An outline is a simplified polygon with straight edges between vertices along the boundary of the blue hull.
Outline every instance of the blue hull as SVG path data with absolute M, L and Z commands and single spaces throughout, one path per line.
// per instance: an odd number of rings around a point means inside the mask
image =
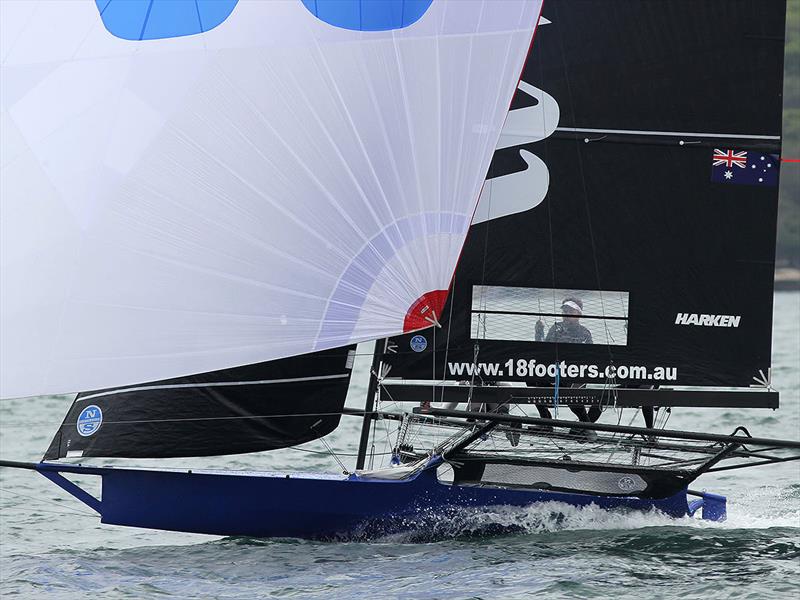
M 651 510 L 655 508 L 668 515 L 680 517 L 691 513 L 685 491 L 665 499 L 648 500 L 632 497 L 615 497 L 531 490 L 450 485 L 438 482 L 434 469 L 429 469 L 408 480 L 380 480 L 330 475 L 230 472 L 128 469 L 40 463 L 37 470 L 99 512 L 103 523 L 146 528 L 231 536 L 336 539 L 367 538 L 429 527 L 463 510 L 504 505 L 521 507 L 543 502 L 559 502 L 578 507 L 593 504 L 603 509 Z M 102 499 L 96 499 L 61 476 L 60 471 L 102 476 Z

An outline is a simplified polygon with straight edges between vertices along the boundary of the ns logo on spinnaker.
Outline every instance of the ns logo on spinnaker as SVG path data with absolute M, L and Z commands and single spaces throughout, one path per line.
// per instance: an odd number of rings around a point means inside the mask
M 102 424 L 103 418 L 101 409 L 95 405 L 90 405 L 81 411 L 78 417 L 76 426 L 79 434 L 84 437 L 90 436 L 98 431 Z

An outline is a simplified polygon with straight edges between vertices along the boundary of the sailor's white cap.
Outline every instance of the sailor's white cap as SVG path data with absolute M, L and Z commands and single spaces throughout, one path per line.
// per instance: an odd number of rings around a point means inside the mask
M 582 310 L 581 308 L 575 301 L 571 300 L 565 300 L 562 304 L 562 310 L 564 307 L 568 307 L 572 309 L 578 313 L 576 314 L 582 315 Z

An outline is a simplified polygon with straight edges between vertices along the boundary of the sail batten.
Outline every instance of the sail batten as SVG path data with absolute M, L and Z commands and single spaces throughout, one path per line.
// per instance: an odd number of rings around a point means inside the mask
M 571 127 L 557 127 L 554 131 L 559 131 L 577 133 L 601 133 L 627 135 L 644 135 L 678 137 L 697 137 L 723 139 L 723 138 L 746 139 L 769 140 L 779 141 L 782 137 L 778 135 L 769 135 L 734 133 L 698 132 L 662 131 L 649 130 L 647 131 L 637 130 L 613 129 Z
M 541 2 L 435 0 L 411 22 L 374 16 L 393 1 L 370 5 L 372 29 L 356 30 L 295 0 L 232 3 L 216 25 L 191 26 L 183 8 L 161 2 L 143 34 L 91 2 L 40 1 L 34 13 L 15 3 L 1 3 L 4 37 L 22 41 L 3 47 L 1 110 L 2 125 L 2 199 L 0 396 L 8 397 L 106 388 L 229 368 L 332 348 L 402 332 L 409 308 L 427 292 L 448 287 L 534 29 Z

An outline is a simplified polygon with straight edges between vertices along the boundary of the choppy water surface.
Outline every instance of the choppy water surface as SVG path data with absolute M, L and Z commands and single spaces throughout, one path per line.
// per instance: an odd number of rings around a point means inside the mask
M 786 464 L 709 475 L 694 484 L 729 496 L 729 520 L 720 524 L 648 514 L 617 514 L 550 504 L 527 509 L 492 510 L 466 514 L 441 525 L 441 540 L 421 542 L 411 534 L 369 542 L 333 543 L 222 538 L 101 526 L 91 511 L 33 472 L 0 470 L 0 594 L 19 597 L 222 598 L 289 597 L 518 598 L 543 594 L 555 597 L 680 598 L 784 598 L 800 596 L 800 464 Z M 800 439 L 800 293 L 780 293 L 776 294 L 773 383 L 782 393 L 781 411 L 685 409 L 674 413 L 668 426 L 726 433 L 744 423 L 754 435 Z M 12 460 L 38 460 L 66 411 L 69 398 L 54 397 L 31 401 L 7 401 L 0 404 L 0 457 Z M 335 462 L 324 453 L 289 450 L 256 455 L 173 462 L 182 465 L 337 471 Z M 328 438 L 331 445 L 344 453 L 352 452 L 357 438 L 358 420 L 345 418 L 342 427 Z M 354 386 L 351 404 L 358 405 L 364 387 Z M 318 441 L 303 448 L 323 451 Z M 515 533 L 484 535 L 499 529 Z

